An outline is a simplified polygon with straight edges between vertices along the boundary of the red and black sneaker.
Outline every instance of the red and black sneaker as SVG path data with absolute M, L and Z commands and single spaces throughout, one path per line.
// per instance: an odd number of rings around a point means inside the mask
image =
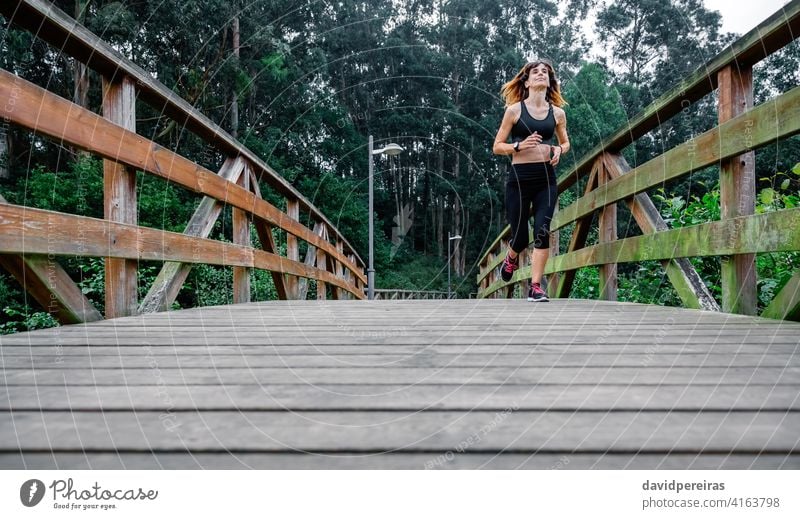
M 527 300 L 530 302 L 548 302 L 549 300 L 546 293 L 541 287 L 540 283 L 531 283 L 530 286 Z
M 513 274 L 519 267 L 519 256 L 513 259 L 507 254 L 502 264 L 501 269 L 501 277 L 504 282 L 510 281 L 513 276 Z

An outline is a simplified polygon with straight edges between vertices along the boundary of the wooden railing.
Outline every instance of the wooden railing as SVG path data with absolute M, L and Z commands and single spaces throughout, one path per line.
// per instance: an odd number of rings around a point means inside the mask
M 410 290 L 412 289 L 375 289 L 375 300 L 403 300 L 412 299 L 417 300 L 440 299 L 448 299 L 448 293 L 444 291 Z
M 719 311 L 720 308 L 687 258 L 701 256 L 721 256 L 722 309 L 727 312 L 754 315 L 756 311 L 755 253 L 800 250 L 800 208 L 755 215 L 754 150 L 800 132 L 800 86 L 754 108 L 752 66 L 789 43 L 800 33 L 800 0 L 794 0 L 651 104 L 644 111 L 581 159 L 575 168 L 557 179 L 560 194 L 588 175 L 584 196 L 555 213 L 551 226 L 551 252 L 545 269 L 549 294 L 554 297 L 568 297 L 578 268 L 600 265 L 600 298 L 615 301 L 617 289 L 617 263 L 660 260 L 685 307 Z M 721 220 L 688 227 L 669 229 L 645 191 L 715 163 L 720 166 Z M 632 169 L 628 166 L 620 151 L 713 90 L 718 89 L 718 126 Z M 522 267 L 507 284 L 500 279 L 499 271 L 511 232 L 507 226 L 480 259 L 479 297 L 509 296 L 516 284 L 525 284 L 531 273 L 527 258 L 523 257 Z M 795 275 L 761 315 L 781 319 L 800 319 L 800 272 Z M 617 240 L 616 202 L 625 201 L 644 235 Z M 566 253 L 560 255 L 558 230 L 571 223 L 575 224 Z M 594 214 L 598 214 L 598 245 L 585 246 Z
M 104 220 L 8 204 L 0 197 L 0 265 L 9 271 L 45 309 L 66 324 L 103 318 L 55 259 L 59 256 L 105 257 L 105 318 L 169 309 L 194 263 L 233 266 L 233 301 L 237 303 L 250 301 L 250 268 L 270 271 L 280 299 L 305 299 L 308 279 L 317 280 L 317 299 L 325 299 L 328 284 L 333 298 L 353 297 L 362 299 L 365 280 L 363 261 L 325 216 L 270 167 L 189 104 L 72 19 L 43 0 L 17 0 L 0 2 L 0 12 L 12 22 L 97 71 L 103 78 L 103 112 L 100 116 L 6 71 L 0 69 L 0 112 L 4 120 L 104 158 Z M 203 196 L 183 234 L 137 226 L 136 169 L 154 175 Z M 136 133 L 135 101 L 142 100 L 201 138 L 228 158 L 216 174 Z M 166 262 L 143 301 L 137 299 L 137 260 L 156 260 Z M 233 244 L 207 239 L 225 204 L 232 206 Z M 286 213 L 261 198 L 259 180 L 286 198 Z M 272 229 L 280 229 L 286 232 L 286 256 L 279 255 Z M 263 251 L 251 247 L 249 225 L 253 224 Z M 299 240 L 308 243 L 304 262 L 299 260 Z M 313 229 L 300 223 L 300 211 L 305 211 Z

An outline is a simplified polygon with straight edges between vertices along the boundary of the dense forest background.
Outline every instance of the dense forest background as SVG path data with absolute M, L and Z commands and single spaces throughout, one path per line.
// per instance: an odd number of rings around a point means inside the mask
M 376 264 L 378 288 L 447 289 L 447 233 L 462 235 L 452 253 L 454 288 L 461 298 L 476 292 L 477 260 L 505 225 L 502 193 L 508 158 L 493 156 L 490 148 L 504 110 L 498 90 L 528 59 L 547 58 L 555 64 L 564 93 L 572 150 L 558 167 L 563 173 L 605 137 L 740 35 L 722 33 L 719 13 L 706 10 L 701 0 L 566 0 L 496 0 L 363 0 L 359 1 L 193 0 L 58 0 L 54 3 L 184 98 L 259 155 L 326 214 L 366 261 L 367 255 L 367 136 L 374 135 L 377 147 L 394 141 L 407 150 L 394 158 L 376 158 Z M 11 202 L 102 218 L 102 166 L 100 160 L 4 123 L 0 136 L 0 193 Z M 100 111 L 100 77 L 4 19 L 0 58 L 3 68 L 95 111 Z M 757 151 L 759 212 L 798 204 L 800 141 L 794 137 Z M 651 194 L 671 225 L 689 225 L 718 217 L 717 168 L 709 168 Z M 633 167 L 716 125 L 715 97 L 711 94 L 623 152 Z M 152 176 L 139 175 L 140 224 L 181 232 L 199 199 Z M 224 157 L 144 103 L 137 103 L 137 132 L 216 171 Z M 620 265 L 620 299 L 663 304 L 680 304 L 657 264 Z M 756 104 L 800 84 L 800 48 L 797 41 L 760 64 L 755 71 Z M 6 332 L 51 325 L 53 320 L 4 272 L 0 276 L 1 327 Z M 194 269 L 175 306 L 182 307 L 230 302 L 230 270 L 205 266 Z M 797 254 L 759 255 L 760 297 L 766 303 L 800 264 Z M 103 260 L 63 258 L 62 263 L 101 310 L 103 305 Z M 573 297 L 594 297 L 597 292 L 597 270 L 586 269 L 579 274 Z M 694 260 L 712 291 L 719 296 L 719 262 L 713 258 Z M 254 273 L 254 298 L 269 299 L 275 294 L 268 274 Z M 620 204 L 619 237 L 640 233 Z M 141 287 L 145 292 L 160 265 L 141 263 Z M 220 219 L 212 237 L 230 239 L 230 215 Z M 562 194 L 561 206 L 574 199 L 574 191 Z M 275 196 L 269 200 L 283 208 L 283 201 Z

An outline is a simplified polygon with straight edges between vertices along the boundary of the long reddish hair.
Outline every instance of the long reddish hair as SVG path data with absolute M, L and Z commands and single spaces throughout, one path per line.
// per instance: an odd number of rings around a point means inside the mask
M 549 82 L 546 93 L 546 100 L 556 106 L 561 107 L 565 106 L 567 102 L 561 95 L 560 90 L 555 71 L 552 65 L 548 60 L 539 60 L 529 62 L 523 66 L 517 74 L 509 81 L 503 85 L 500 92 L 506 106 L 510 106 L 523 100 L 528 97 L 528 90 L 524 85 L 529 75 L 529 71 L 534 67 L 540 64 L 544 64 L 548 70 Z

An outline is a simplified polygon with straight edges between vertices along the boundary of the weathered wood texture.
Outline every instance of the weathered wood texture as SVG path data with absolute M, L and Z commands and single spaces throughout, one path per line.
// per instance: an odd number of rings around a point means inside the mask
M 286 255 L 288 259 L 298 262 L 300 258 L 298 241 L 295 237 L 287 233 L 286 238 Z M 287 299 L 299 299 L 299 281 L 296 277 L 287 275 L 285 279 Z M 286 204 L 286 213 L 289 218 L 299 221 L 299 204 L 295 201 L 287 199 Z
M 250 220 L 247 212 L 237 208 L 232 208 L 232 227 L 233 243 L 245 247 L 251 247 Z M 250 291 L 251 287 L 250 278 L 250 269 L 247 267 L 241 267 L 235 266 L 233 269 L 233 304 L 246 303 L 250 302 Z M 245 173 L 239 177 L 238 185 L 246 190 L 250 191 L 250 176 Z
M 688 259 L 684 258 L 661 260 L 670 281 L 681 299 L 684 307 L 714 311 L 719 311 L 720 307 Z M 648 195 L 643 192 L 625 200 L 637 224 L 644 234 L 665 231 L 668 227 Z M 612 179 L 629 172 L 631 168 L 621 155 L 604 154 L 602 158 L 605 164 L 606 171 Z
M 745 253 L 791 251 L 800 250 L 800 208 L 778 211 L 678 228 L 646 235 L 622 239 L 612 243 L 595 245 L 551 259 L 547 265 L 545 273 L 613 262 L 626 262 L 702 256 L 720 256 Z
M 763 317 L 778 319 L 787 319 L 795 321 L 800 321 L 800 272 L 796 272 L 776 296 L 762 314 Z
M 78 286 L 60 265 L 55 257 L 51 258 L 46 255 L 18 255 L 0 254 L 0 266 L 10 273 L 42 307 L 46 311 L 63 324 L 71 324 L 96 321 L 104 318 L 86 297 Z
M 4 377 L 0 392 L 0 468 L 159 468 L 448 468 L 800 468 L 796 431 L 800 426 L 800 324 L 744 316 L 601 301 L 556 301 L 544 306 L 504 300 L 463 300 L 455 301 L 281 301 L 153 314 L 0 337 Z
M 10 273 L 45 310 L 62 324 L 73 324 L 101 320 L 103 317 L 58 262 L 56 258 L 43 255 L 12 255 L 0 254 L 0 266 Z M 6 204 L 7 200 L 0 194 L 0 203 Z
M 40 0 L 12 0 L 0 2 L 0 11 L 10 23 L 28 30 L 63 54 L 74 57 L 107 78 L 130 78 L 137 84 L 138 99 L 152 106 L 156 111 L 173 119 L 180 127 L 190 130 L 206 142 L 214 146 L 225 156 L 241 156 L 253 165 L 258 178 L 268 183 L 270 187 L 290 199 L 297 200 L 303 210 L 308 212 L 315 220 L 323 222 L 335 229 L 323 214 L 278 173 L 224 130 L 177 95 L 92 32 L 49 2 Z M 358 265 L 364 263 L 347 241 L 337 233 L 337 238 L 343 241 L 347 253 L 354 255 Z
M 182 234 L 116 223 L 104 220 L 12 205 L 0 205 L 0 253 L 19 253 L 65 255 L 92 257 L 109 257 L 247 267 L 273 271 L 322 280 L 345 289 L 359 298 L 365 297 L 357 288 L 328 272 L 268 252 L 209 239 L 203 239 Z M 80 240 L 76 241 L 73 230 L 78 228 L 82 231 Z M 116 243 L 110 244 L 108 238 L 111 234 L 117 238 Z
M 166 262 L 162 267 L 159 273 L 139 307 L 139 313 L 147 313 L 168 310 L 177 297 L 193 266 L 191 263 Z M 223 208 L 223 203 L 209 197 L 203 197 L 191 218 L 184 231 L 184 235 L 206 238 L 210 235 L 211 231 Z M 218 173 L 220 177 L 228 181 L 237 182 L 245 167 L 244 161 L 240 158 L 226 160 Z
M 104 190 L 104 219 L 115 222 L 136 225 L 138 220 L 138 211 L 135 169 L 125 164 L 106 159 L 103 162 Z M 138 260 L 106 257 L 105 262 L 105 318 L 123 317 L 136 314 L 138 305 L 137 286 Z M 103 116 L 115 125 L 135 133 L 136 112 L 135 108 L 136 92 L 134 82 L 128 77 L 123 77 L 113 82 L 104 77 L 102 83 L 103 101 Z M 105 141 L 110 149 L 126 146 L 124 139 Z M 57 119 L 59 115 L 49 113 L 45 104 L 42 111 L 47 119 L 52 118 Z M 108 238 L 112 247 L 119 238 L 111 234 Z
M 600 243 L 611 243 L 617 240 L 617 208 L 615 202 L 604 207 L 599 211 L 598 218 L 598 238 Z M 600 265 L 599 278 L 599 297 L 604 300 L 613 301 L 617 300 L 617 288 L 618 284 L 617 267 L 616 261 Z M 612 175 L 608 173 L 605 161 L 601 161 L 598 170 L 598 184 L 602 186 L 613 180 Z
M 720 165 L 720 206 L 722 219 L 751 215 L 755 212 L 755 154 L 752 150 L 723 160 Z M 756 274 L 755 253 L 730 255 L 722 258 L 721 268 L 722 308 L 727 312 L 754 315 L 757 311 Z M 720 124 L 740 115 L 746 115 L 753 105 L 753 68 L 730 65 L 718 72 L 719 96 L 719 105 L 718 116 Z M 752 120 L 750 125 L 755 125 L 756 121 Z
M 272 228 L 269 223 L 258 218 L 254 218 L 253 223 L 262 249 L 273 254 L 279 254 L 279 249 L 276 245 L 272 232 Z M 289 299 L 284 276 L 283 272 L 274 271 L 270 272 L 279 299 L 284 300 Z M 250 165 L 246 165 L 246 169 L 250 179 L 250 188 L 259 200 L 262 198 L 258 180 Z M 351 279 L 344 279 L 349 283 L 351 283 Z
M 762 146 L 781 138 L 797 134 L 800 130 L 800 86 L 789 91 L 725 122 L 687 142 L 678 146 L 635 168 L 628 174 L 604 185 L 560 211 L 551 224 L 551 229 L 557 229 L 608 204 L 620 201 L 633 195 L 661 185 L 667 181 L 675 179 L 706 166 L 717 164 L 721 161 Z
M 0 114 L 15 123 L 87 150 L 109 159 L 135 167 L 161 177 L 192 191 L 208 196 L 249 213 L 304 240 L 340 260 L 359 277 L 366 280 L 361 269 L 339 254 L 334 245 L 322 239 L 300 223 L 288 217 L 273 205 L 210 171 L 138 135 L 108 121 L 4 70 L 0 70 L 0 97 L 14 97 L 16 104 L 0 104 Z M 37 115 L 43 111 L 50 115 L 46 119 Z

